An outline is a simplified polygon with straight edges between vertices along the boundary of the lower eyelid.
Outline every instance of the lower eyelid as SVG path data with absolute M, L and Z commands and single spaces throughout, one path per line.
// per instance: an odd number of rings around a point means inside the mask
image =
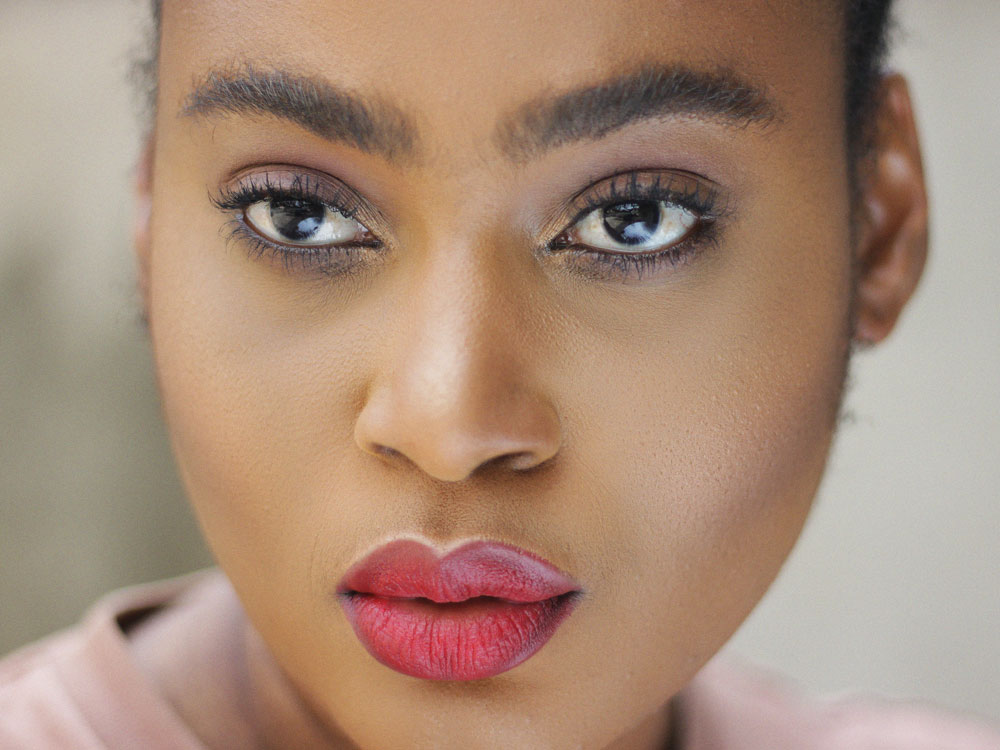
M 305 246 L 282 245 L 270 241 L 244 222 L 241 216 L 234 216 L 226 225 L 226 245 L 240 244 L 250 260 L 255 262 L 268 261 L 280 266 L 283 271 L 291 273 L 316 273 L 327 277 L 351 276 L 364 270 L 370 264 L 363 260 L 357 261 L 354 257 L 368 251 L 368 247 L 363 245 Z
M 617 282 L 638 281 L 664 272 L 668 274 L 675 269 L 679 269 L 715 249 L 720 243 L 719 227 L 714 219 L 706 219 L 697 226 L 689 236 L 664 250 L 641 253 L 619 253 L 578 246 L 569 246 L 554 253 L 567 255 L 564 265 L 569 266 L 569 272 L 600 284 L 612 280 Z

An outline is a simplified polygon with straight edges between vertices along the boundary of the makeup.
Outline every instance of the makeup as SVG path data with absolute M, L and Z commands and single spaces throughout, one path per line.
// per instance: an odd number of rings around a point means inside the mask
M 397 540 L 377 549 L 349 569 L 337 587 L 337 598 L 362 645 L 381 663 L 407 675 L 434 680 L 473 680 L 491 677 L 513 668 L 538 652 L 572 611 L 581 593 L 581 586 L 545 560 L 512 545 L 479 540 L 462 545 L 441 557 L 429 546 L 413 540 Z

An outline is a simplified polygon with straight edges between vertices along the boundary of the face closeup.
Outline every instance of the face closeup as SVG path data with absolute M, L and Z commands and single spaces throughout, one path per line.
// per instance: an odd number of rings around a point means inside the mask
M 139 245 L 163 406 L 181 475 L 208 543 L 275 661 L 322 721 L 358 747 L 653 747 L 666 733 L 666 703 L 725 642 L 763 595 L 799 534 L 823 471 L 835 426 L 850 343 L 855 253 L 844 129 L 843 35 L 839 3 L 637 0 L 629 2 L 241 2 L 167 0 L 164 9 L 148 241 Z M 362 613 L 342 595 L 344 576 L 370 553 L 397 539 L 423 543 L 437 556 L 481 540 L 516 549 L 548 563 L 575 591 L 555 620 L 541 622 L 504 592 L 478 603 L 514 652 L 491 656 L 489 638 L 447 620 L 461 596 L 419 603 L 426 611 Z M 443 635 L 400 634 L 408 618 Z M 530 568 L 527 589 L 545 577 Z

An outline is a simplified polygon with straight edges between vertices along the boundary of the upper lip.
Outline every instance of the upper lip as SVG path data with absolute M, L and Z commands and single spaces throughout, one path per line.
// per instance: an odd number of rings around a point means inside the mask
M 417 541 L 406 539 L 391 542 L 378 548 L 350 568 L 341 580 L 337 589 L 338 594 L 360 593 L 393 598 L 424 598 L 437 603 L 456 603 L 475 597 L 488 596 L 515 602 L 535 602 L 581 590 L 575 581 L 546 560 L 515 546 L 499 542 L 478 540 L 467 543 L 440 557 L 431 547 Z

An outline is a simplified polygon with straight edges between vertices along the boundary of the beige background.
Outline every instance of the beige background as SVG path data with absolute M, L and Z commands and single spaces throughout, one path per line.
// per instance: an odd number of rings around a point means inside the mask
M 730 647 L 825 691 L 859 687 L 900 697 L 921 698 L 1000 720 L 1000 242 L 1000 2 L 996 0 L 903 0 L 896 64 L 911 75 L 925 147 L 933 210 L 933 250 L 925 279 L 899 329 L 884 346 L 857 359 L 848 404 L 852 417 L 843 427 L 808 529 L 775 586 L 735 638 Z M 74 621 L 94 598 L 111 588 L 192 570 L 209 562 L 179 488 L 158 414 L 149 354 L 138 315 L 128 241 L 130 168 L 138 146 L 136 110 L 124 78 L 130 48 L 139 42 L 143 4 L 130 0 L 0 0 L 0 653 Z

